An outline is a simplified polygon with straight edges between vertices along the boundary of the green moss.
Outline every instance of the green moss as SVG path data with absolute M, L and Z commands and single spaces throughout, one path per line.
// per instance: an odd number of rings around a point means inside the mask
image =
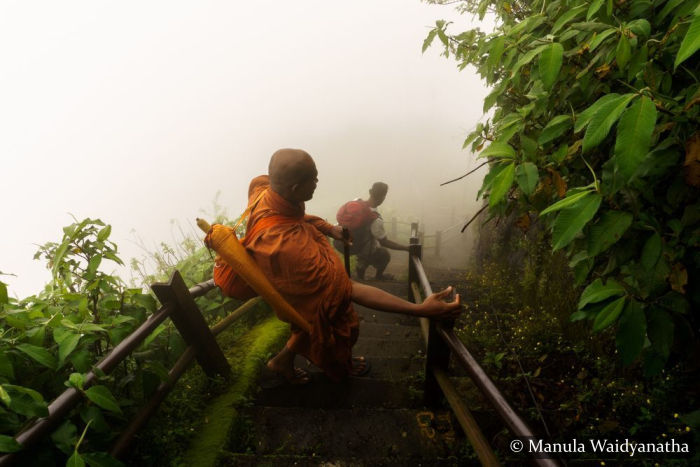
M 182 459 L 188 454 L 188 448 L 210 422 L 215 422 L 215 418 L 211 416 L 209 406 L 232 392 L 241 394 L 234 399 L 243 400 L 254 383 L 257 372 L 262 366 L 268 353 L 278 350 L 288 334 L 288 325 L 278 322 L 265 302 L 261 302 L 247 313 L 239 317 L 234 324 L 217 336 L 217 342 L 227 356 L 233 375 L 228 379 L 218 377 L 213 379 L 207 377 L 196 362 L 184 373 L 155 415 L 136 437 L 125 460 L 128 465 L 149 467 L 159 465 L 175 466 L 186 465 Z M 235 302 L 226 308 L 235 307 Z
M 232 368 L 232 382 L 228 389 L 210 402 L 204 412 L 203 417 L 205 422 L 201 427 L 184 457 L 184 465 L 192 465 L 205 466 L 214 465 L 219 452 L 226 444 L 232 427 L 239 419 L 238 407 L 245 401 L 255 383 L 261 369 L 270 353 L 279 349 L 287 337 L 289 326 L 272 315 L 232 345 L 225 352 Z

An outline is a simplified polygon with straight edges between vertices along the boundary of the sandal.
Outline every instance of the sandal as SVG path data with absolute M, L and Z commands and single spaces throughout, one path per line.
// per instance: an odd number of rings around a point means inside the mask
M 371 369 L 370 362 L 366 358 L 361 356 L 362 357 L 352 357 L 353 364 L 353 368 L 349 371 L 349 376 L 356 377 L 362 377 L 368 375 Z M 361 369 L 357 369 L 363 364 L 364 365 Z

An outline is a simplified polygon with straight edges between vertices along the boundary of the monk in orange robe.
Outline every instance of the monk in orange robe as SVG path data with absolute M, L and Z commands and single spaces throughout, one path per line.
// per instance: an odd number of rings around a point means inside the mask
M 318 181 L 315 163 L 308 153 L 294 149 L 283 149 L 274 153 L 269 164 L 269 175 L 258 176 L 252 180 L 249 189 L 248 219 L 245 236 L 242 243 L 277 291 L 312 325 L 310 335 L 292 324 L 292 334 L 282 351 L 267 363 L 267 367 L 293 384 L 305 383 L 309 380 L 308 375 L 293 365 L 295 354 L 301 354 L 325 372 L 331 379 L 338 381 L 349 375 L 363 374 L 367 364 L 362 357 L 352 357 L 352 348 L 358 338 L 359 320 L 351 302 L 356 302 L 377 310 L 454 319 L 460 312 L 459 294 L 448 304 L 441 300 L 451 293 L 451 287 L 430 296 L 421 304 L 411 303 L 374 287 L 354 282 L 347 275 L 341 260 L 325 236 L 342 239 L 342 227 L 332 225 L 318 217 L 305 214 L 304 202 L 311 199 Z M 215 282 L 226 295 L 246 298 L 256 295 L 227 265 L 217 258 L 214 273 Z

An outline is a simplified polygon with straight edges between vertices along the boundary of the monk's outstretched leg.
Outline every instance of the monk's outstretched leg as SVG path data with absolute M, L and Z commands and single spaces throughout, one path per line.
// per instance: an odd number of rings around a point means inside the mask
M 309 382 L 310 380 L 308 373 L 302 369 L 294 367 L 294 361 L 296 354 L 286 346 L 278 353 L 278 354 L 267 362 L 267 366 L 270 370 L 283 377 L 291 384 L 304 384 Z

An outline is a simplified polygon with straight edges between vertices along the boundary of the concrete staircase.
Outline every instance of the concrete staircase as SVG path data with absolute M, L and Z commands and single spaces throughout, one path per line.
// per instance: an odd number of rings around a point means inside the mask
M 417 319 L 355 307 L 361 318 L 360 337 L 353 354 L 366 356 L 371 364 L 371 374 L 338 384 L 331 382 L 319 371 L 300 358 L 296 364 L 311 371 L 312 383 L 301 386 L 284 385 L 260 390 L 250 405 L 241 409 L 242 421 L 234 427 L 228 446 L 219 454 L 217 465 L 248 466 L 272 465 L 318 466 L 427 466 L 468 465 L 475 462 L 460 458 L 466 442 L 449 411 L 428 409 L 421 405 L 422 391 L 424 348 Z M 405 285 L 396 281 L 375 284 L 397 295 L 405 295 Z

